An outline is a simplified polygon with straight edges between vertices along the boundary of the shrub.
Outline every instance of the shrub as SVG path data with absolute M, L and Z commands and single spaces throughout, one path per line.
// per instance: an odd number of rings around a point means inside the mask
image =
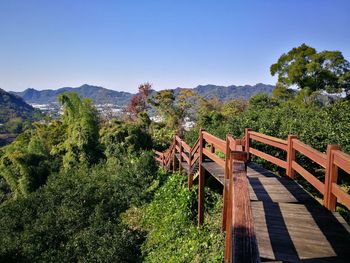
M 206 189 L 205 206 L 207 208 L 206 219 L 206 224 L 199 229 L 196 224 L 197 207 L 196 196 L 196 187 L 193 187 L 191 191 L 188 191 L 184 177 L 177 174 L 172 174 L 168 179 L 164 186 L 160 187 L 156 193 L 153 201 L 143 208 L 143 217 L 141 224 L 142 228 L 148 232 L 146 240 L 142 247 L 145 262 L 220 262 L 223 258 L 223 235 L 220 228 L 221 218 L 221 206 L 222 200 L 220 195 Z
M 10 200 L 4 203 L 0 210 L 0 262 L 136 262 L 140 257 L 139 247 L 143 239 L 142 233 L 132 230 L 121 221 L 120 214 L 126 210 L 130 205 L 142 203 L 147 196 L 147 191 L 156 175 L 155 166 L 151 153 L 143 153 L 138 157 L 134 157 L 127 163 L 121 164 L 114 160 L 89 168 L 83 165 L 50 176 L 46 184 L 26 197 L 20 197 L 16 200 Z

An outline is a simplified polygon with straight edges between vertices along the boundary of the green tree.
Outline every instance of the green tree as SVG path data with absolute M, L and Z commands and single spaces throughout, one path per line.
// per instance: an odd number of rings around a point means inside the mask
M 146 112 L 146 111 L 149 107 L 147 100 L 150 95 L 152 91 L 152 86 L 149 82 L 139 85 L 138 90 L 139 92 L 131 98 L 131 99 L 125 110 L 125 111 L 128 115 L 129 118 L 134 119 L 141 113 Z
M 176 95 L 175 97 L 174 90 L 163 90 L 158 92 L 149 100 L 150 104 L 154 106 L 157 110 L 158 115 L 162 118 L 167 128 L 174 130 L 181 134 L 183 132 L 182 127 L 183 122 L 189 111 L 194 104 L 194 102 L 197 98 L 193 91 L 189 89 L 182 89 L 177 97 Z
M 250 98 L 249 103 L 250 107 L 259 108 L 270 108 L 274 106 L 276 106 L 276 101 L 271 98 L 268 94 L 264 93 L 259 93 Z
M 16 140 L 11 144 L 3 148 L 0 160 L 0 174 L 5 180 L 15 198 L 19 196 L 25 196 L 34 191 L 45 183 L 48 176 L 54 171 L 58 171 L 61 164 L 61 159 L 59 156 L 51 155 L 51 150 L 54 146 L 56 144 L 64 140 L 58 141 L 63 131 L 55 128 L 55 125 L 40 124 L 36 123 L 33 129 L 27 130 L 16 138 Z
M 235 99 L 233 100 L 232 100 L 225 102 L 222 108 L 222 113 L 225 118 L 231 118 L 232 116 L 236 116 L 243 112 L 247 109 L 248 105 L 248 102 L 244 100 L 241 100 Z
M 91 164 L 96 163 L 101 156 L 101 151 L 99 143 L 99 125 L 97 112 L 90 99 L 85 99 L 81 100 L 76 93 L 64 93 L 59 96 L 59 101 L 63 106 L 64 110 L 63 121 L 63 125 L 65 125 L 67 133 L 67 138 L 61 147 L 65 152 L 63 159 L 63 166 L 67 169 L 79 163 Z
M 124 122 L 114 119 L 102 127 L 100 132 L 101 136 L 100 141 L 104 148 L 104 153 L 107 158 L 111 157 L 115 157 L 119 158 L 126 154 L 136 154 L 143 150 L 148 150 L 152 149 L 152 139 L 146 128 L 141 124 L 132 123 Z
M 139 247 L 142 240 L 142 233 L 128 228 L 121 220 L 120 214 L 133 205 L 143 204 L 148 198 L 150 185 L 157 176 L 156 167 L 152 153 L 141 153 L 139 157 L 125 159 L 122 163 L 114 162 L 103 162 L 99 165 L 89 168 L 84 165 L 80 165 L 68 170 L 63 170 L 58 174 L 50 176 L 47 183 L 42 187 L 25 198 L 21 197 L 11 202 L 7 202 L 2 205 L 0 211 L 0 262 L 137 262 L 140 256 Z
M 270 67 L 270 71 L 273 76 L 277 74 L 278 76 L 277 88 L 280 89 L 284 88 L 287 89 L 294 85 L 301 89 L 307 88 L 310 93 L 316 91 L 339 92 L 344 90 L 348 93 L 350 89 L 350 63 L 345 59 L 340 51 L 327 51 L 318 52 L 313 48 L 305 44 L 303 44 L 298 47 L 294 48 L 287 53 L 282 55 L 275 64 Z

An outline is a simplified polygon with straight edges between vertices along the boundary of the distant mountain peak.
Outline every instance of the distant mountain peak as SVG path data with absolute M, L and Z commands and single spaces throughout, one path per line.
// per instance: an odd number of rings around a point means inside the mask
M 105 104 L 110 103 L 118 105 L 125 105 L 132 98 L 133 94 L 126 92 L 122 92 L 111 90 L 99 86 L 84 84 L 78 87 L 64 87 L 59 89 L 53 90 L 43 90 L 27 89 L 22 92 L 11 92 L 23 98 L 26 102 L 34 104 L 34 103 L 41 104 L 53 103 L 57 103 L 57 97 L 61 94 L 65 92 L 76 92 L 79 96 L 83 97 L 90 98 L 99 104 Z
M 9 93 L 2 89 L 0 89 L 0 109 L 1 107 L 0 116 L 0 123 L 4 123 L 12 119 L 19 117 L 23 119 L 28 119 L 32 118 L 33 113 L 34 114 L 35 110 L 32 106 L 26 103 L 21 97 L 14 94 Z
M 106 104 L 108 103 L 122 106 L 126 105 L 134 94 L 128 92 L 111 90 L 99 86 L 84 84 L 79 87 L 66 87 L 54 90 L 36 90 L 32 88 L 26 90 L 22 92 L 11 92 L 23 98 L 28 103 L 46 104 L 49 103 L 57 103 L 57 96 L 64 92 L 76 92 L 79 96 L 89 98 L 98 104 Z M 271 94 L 274 86 L 261 83 L 254 85 L 248 85 L 240 86 L 232 85 L 226 86 L 210 84 L 200 85 L 192 89 L 203 97 L 208 98 L 217 97 L 218 99 L 223 101 L 233 99 L 248 99 L 252 96 L 260 92 Z M 179 87 L 173 90 L 178 93 L 182 88 Z

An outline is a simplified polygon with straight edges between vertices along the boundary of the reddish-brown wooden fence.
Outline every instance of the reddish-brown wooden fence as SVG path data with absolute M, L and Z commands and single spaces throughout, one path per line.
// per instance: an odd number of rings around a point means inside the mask
M 224 169 L 222 229 L 226 231 L 225 246 L 225 262 L 260 262 L 253 221 L 249 195 L 248 181 L 245 169 L 245 163 L 250 154 L 261 158 L 284 169 L 288 177 L 294 179 L 296 172 L 304 178 L 323 195 L 323 206 L 332 211 L 336 210 L 337 199 L 350 210 L 350 195 L 341 188 L 337 183 L 339 168 L 350 174 L 350 156 L 342 152 L 337 145 L 329 145 L 326 153 L 322 153 L 303 143 L 296 136 L 290 135 L 284 140 L 256 132 L 246 128 L 244 139 L 234 139 L 231 135 L 227 135 L 225 140 L 218 138 L 203 130 L 199 132 L 199 137 L 192 148 L 179 137 L 175 137 L 170 147 L 164 153 L 156 151 L 156 159 L 164 169 L 177 168 L 181 171 L 185 168 L 188 178 L 188 188 L 192 186 L 194 176 L 198 176 L 198 225 L 203 224 L 204 216 L 204 170 L 203 163 L 208 158 Z M 325 169 L 325 181 L 321 181 L 295 161 L 296 153 L 302 154 Z M 279 149 L 286 152 L 286 161 L 252 147 L 252 141 L 256 141 Z

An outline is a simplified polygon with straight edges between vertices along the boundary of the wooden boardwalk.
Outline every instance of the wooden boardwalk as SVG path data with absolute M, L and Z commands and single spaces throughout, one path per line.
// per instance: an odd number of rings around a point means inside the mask
M 262 262 L 350 262 L 350 228 L 343 218 L 336 212 L 330 212 L 323 207 L 308 193 L 298 184 L 293 180 L 278 176 L 254 163 L 249 163 L 247 169 L 247 174 L 249 182 L 250 196 L 254 221 L 254 225 L 257 238 L 259 251 Z M 214 162 L 208 160 L 202 163 L 205 170 L 222 184 L 224 181 L 224 169 Z M 184 167 L 188 167 L 187 162 L 180 162 Z
M 350 227 L 336 210 L 338 204 L 350 210 L 350 194 L 338 184 L 338 169 L 350 174 L 350 155 L 343 153 L 338 145 L 328 145 L 326 152 L 320 152 L 298 140 L 295 135 L 289 135 L 287 140 L 280 139 L 246 129 L 244 138 L 236 139 L 228 134 L 225 141 L 203 130 L 200 131 L 198 139 L 192 147 L 176 135 L 171 146 L 164 152 L 156 152 L 156 159 L 164 169 L 181 170 L 188 178 L 188 189 L 192 186 L 194 180 L 198 180 L 198 226 L 202 225 L 204 221 L 204 185 L 209 176 L 214 177 L 223 187 L 223 198 L 222 229 L 225 233 L 225 245 L 224 262 L 244 263 L 253 262 L 350 262 Z M 317 177 L 308 171 L 296 158 L 297 154 L 309 159 L 324 170 L 324 180 Z M 249 161 L 251 156 L 255 156 L 281 168 L 285 171 L 285 177 L 278 176 L 254 163 Z M 304 178 L 323 198 L 321 203 L 314 198 L 294 180 L 296 174 Z M 284 157 L 271 155 L 270 153 L 259 150 L 254 142 L 277 148 L 286 153 Z

